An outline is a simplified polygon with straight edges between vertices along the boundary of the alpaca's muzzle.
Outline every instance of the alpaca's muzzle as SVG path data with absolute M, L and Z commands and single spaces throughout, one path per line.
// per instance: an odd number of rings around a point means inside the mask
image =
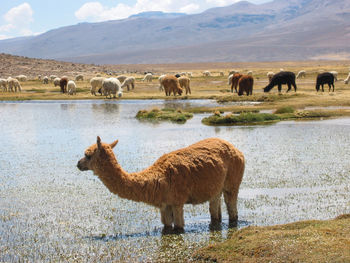
M 77 168 L 81 171 L 87 171 L 88 169 L 88 167 L 84 166 L 82 160 L 79 160 L 77 164 Z

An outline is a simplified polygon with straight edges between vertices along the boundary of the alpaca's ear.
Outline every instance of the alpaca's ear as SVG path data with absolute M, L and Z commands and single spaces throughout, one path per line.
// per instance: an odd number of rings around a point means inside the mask
M 97 138 L 97 146 L 99 150 L 101 147 L 101 139 L 98 135 Z
M 112 149 L 118 144 L 118 140 L 114 141 L 114 142 L 110 144 L 110 146 Z

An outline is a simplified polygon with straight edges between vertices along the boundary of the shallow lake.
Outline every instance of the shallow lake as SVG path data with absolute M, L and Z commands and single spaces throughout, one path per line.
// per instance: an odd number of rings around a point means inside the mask
M 239 195 L 239 228 L 249 225 L 270 225 L 309 219 L 329 219 L 345 213 L 350 213 L 350 118 L 307 122 L 282 122 L 267 126 L 223 127 L 209 127 L 201 124 L 202 115 L 197 115 L 185 124 L 139 122 L 135 117 L 138 110 L 156 107 L 175 107 L 216 106 L 214 101 L 123 101 L 75 101 L 0 103 L 0 123 L 1 127 L 0 146 L 0 261 L 11 262 L 27 261 L 32 262 L 103 262 L 120 261 L 124 262 L 189 261 L 194 250 L 214 242 L 224 240 L 237 229 L 228 229 L 226 209 L 223 205 L 223 224 L 221 230 L 211 231 L 209 227 L 210 218 L 207 204 L 195 206 L 185 206 L 185 233 L 180 235 L 161 235 L 162 226 L 158 210 L 145 204 L 124 200 L 110 193 L 92 172 L 80 172 L 75 166 L 88 146 L 95 143 L 97 134 L 107 143 L 120 139 L 114 151 L 122 167 L 129 172 L 139 171 L 150 165 L 163 154 L 209 137 L 220 137 L 231 142 L 246 155 L 246 169 Z

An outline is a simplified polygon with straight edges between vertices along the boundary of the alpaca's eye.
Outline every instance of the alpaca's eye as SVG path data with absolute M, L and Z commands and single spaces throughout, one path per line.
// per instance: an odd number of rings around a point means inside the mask
M 86 155 L 85 153 L 85 158 L 88 160 L 92 159 L 91 158 L 91 156 L 90 155 Z

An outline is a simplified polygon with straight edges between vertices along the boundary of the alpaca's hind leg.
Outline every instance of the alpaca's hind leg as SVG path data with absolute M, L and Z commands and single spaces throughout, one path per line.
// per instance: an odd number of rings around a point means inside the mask
M 173 218 L 173 214 L 172 207 L 168 205 L 163 205 L 160 209 L 161 217 L 161 221 L 163 224 L 165 228 L 172 228 Z
M 210 200 L 209 205 L 209 209 L 211 217 L 211 224 L 216 224 L 221 223 L 222 219 L 221 210 L 221 194 Z
M 174 230 L 183 230 L 184 226 L 184 220 L 183 205 L 179 205 L 181 206 L 172 206 L 172 209 L 174 217 Z
M 224 192 L 224 198 L 229 216 L 229 226 L 232 227 L 236 227 L 237 225 L 238 217 L 237 204 L 238 192 L 238 188 L 237 191 L 231 192 Z

